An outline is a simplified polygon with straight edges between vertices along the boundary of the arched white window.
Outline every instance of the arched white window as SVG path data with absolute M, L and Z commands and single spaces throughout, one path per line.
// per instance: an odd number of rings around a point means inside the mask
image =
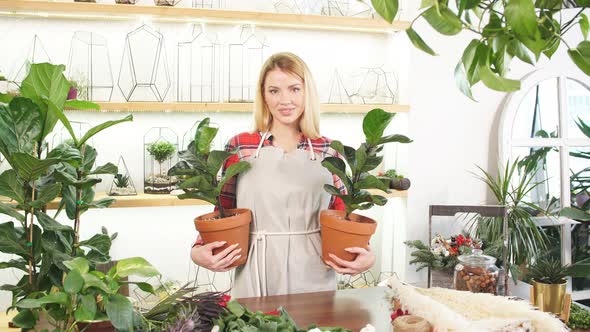
M 583 129 L 583 124 L 590 125 L 590 79 L 578 70 L 572 70 L 561 68 L 549 68 L 536 71 L 526 76 L 522 81 L 521 90 L 509 95 L 506 101 L 500 123 L 499 141 L 500 157 L 502 163 L 536 155 L 540 157 L 539 165 L 543 165 L 535 175 L 535 180 L 544 182 L 530 194 L 530 200 L 542 207 L 557 211 L 562 207 L 577 206 L 581 207 L 585 203 L 590 183 L 590 134 L 587 129 Z M 579 236 L 573 239 L 574 245 L 572 250 L 572 232 L 577 226 L 561 218 L 561 249 L 562 259 L 565 264 L 571 263 L 573 252 L 574 258 L 579 257 L 580 246 L 588 247 L 588 233 L 580 244 Z M 574 282 L 574 299 L 590 299 L 590 279 Z

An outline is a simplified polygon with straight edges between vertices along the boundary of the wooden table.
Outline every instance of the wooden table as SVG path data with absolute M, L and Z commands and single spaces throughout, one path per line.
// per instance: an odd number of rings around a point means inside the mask
M 238 302 L 244 305 L 250 310 L 268 312 L 283 306 L 295 321 L 299 327 L 304 328 L 313 323 L 319 326 L 338 326 L 358 331 L 369 323 L 375 327 L 376 331 L 383 332 L 391 331 L 390 319 L 391 309 L 391 291 L 385 287 L 367 288 L 299 294 L 237 299 Z

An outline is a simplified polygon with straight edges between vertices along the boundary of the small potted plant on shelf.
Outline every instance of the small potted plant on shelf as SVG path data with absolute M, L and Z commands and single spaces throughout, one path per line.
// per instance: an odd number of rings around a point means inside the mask
M 345 195 L 332 185 L 326 184 L 324 187 L 327 192 L 342 199 L 345 205 L 345 211 L 329 210 L 324 210 L 320 212 L 322 246 L 322 258 L 326 261 L 330 260 L 329 254 L 331 253 L 345 260 L 354 260 L 357 255 L 346 252 L 344 248 L 355 247 L 367 247 L 370 238 L 376 228 L 376 223 L 373 219 L 351 213 L 357 210 L 366 210 L 376 205 L 382 206 L 386 204 L 387 200 L 384 196 L 371 194 L 368 189 L 377 189 L 388 193 L 388 179 L 379 178 L 368 173 L 379 165 L 384 158 L 378 154 L 383 151 L 383 145 L 391 142 L 408 143 L 412 142 L 408 137 L 401 135 L 393 135 L 383 136 L 385 130 L 395 115 L 394 113 L 388 113 L 381 109 L 373 109 L 363 118 L 363 131 L 367 140 L 357 149 L 347 146 L 336 140 L 332 141 L 331 146 L 344 157 L 345 161 L 336 157 L 326 157 L 321 164 L 342 180 L 347 192 Z
M 158 164 L 158 171 L 153 173 L 146 179 L 144 192 L 154 194 L 168 194 L 175 189 L 176 178 L 167 174 L 167 168 L 163 167 L 162 166 L 165 161 L 169 161 L 176 151 L 176 146 L 166 140 L 162 140 L 148 145 L 147 150 L 149 154 Z
M 407 178 L 402 175 L 397 173 L 398 172 L 394 169 L 389 169 L 391 170 L 386 171 L 384 175 L 386 177 L 390 178 L 389 188 L 392 189 L 399 190 L 404 191 L 402 190 L 407 190 L 409 189 L 411 185 L 411 181 Z
M 188 176 L 188 178 L 182 181 L 179 186 L 185 193 L 178 195 L 179 199 L 200 199 L 215 205 L 217 211 L 199 216 L 193 221 L 205 243 L 220 241 L 227 241 L 224 246 L 213 251 L 215 254 L 238 242 L 242 252 L 247 252 L 249 240 L 249 226 L 252 217 L 250 209 L 223 209 L 220 197 L 221 191 L 226 182 L 233 177 L 249 169 L 250 163 L 243 161 L 238 162 L 228 167 L 222 177 L 217 177 L 224 163 L 234 152 L 210 150 L 213 141 L 219 129 L 209 126 L 209 118 L 206 118 L 199 123 L 194 138 L 186 150 L 179 153 L 179 162 L 169 170 L 168 175 Z M 235 266 L 246 263 L 247 255 L 243 255 L 231 266 Z
M 129 175 L 121 174 L 119 173 L 114 176 L 112 185 L 110 190 L 108 194 L 110 196 L 128 196 L 137 195 L 136 191 L 132 183 L 132 181 Z
M 178 0 L 154 0 L 155 5 L 158 6 L 174 6 L 180 1 Z

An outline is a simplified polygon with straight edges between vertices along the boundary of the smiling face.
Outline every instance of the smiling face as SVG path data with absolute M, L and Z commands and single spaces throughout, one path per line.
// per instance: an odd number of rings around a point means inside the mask
M 265 103 L 272 116 L 272 125 L 278 123 L 288 126 L 299 127 L 299 122 L 305 108 L 305 102 L 304 83 L 302 79 L 296 75 L 277 69 L 273 69 L 267 73 L 263 86 L 264 92 L 263 94 Z

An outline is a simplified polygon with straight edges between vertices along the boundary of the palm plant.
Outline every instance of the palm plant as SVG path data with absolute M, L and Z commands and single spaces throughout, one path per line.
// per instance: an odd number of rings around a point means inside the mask
M 540 253 L 547 249 L 548 239 L 543 229 L 535 223 L 534 216 L 528 211 L 544 211 L 540 207 L 533 203 L 526 201 L 528 194 L 538 186 L 546 181 L 533 182 L 536 169 L 529 172 L 519 169 L 519 159 L 511 163 L 507 162 L 503 171 L 499 170 L 495 177 L 478 166 L 483 175 L 475 175 L 485 183 L 492 192 L 498 204 L 508 207 L 508 240 L 506 258 L 514 278 L 518 272 L 513 267 L 522 265 L 532 260 Z M 497 246 L 503 239 L 503 218 L 478 216 L 469 222 L 468 229 L 471 234 L 491 246 Z

